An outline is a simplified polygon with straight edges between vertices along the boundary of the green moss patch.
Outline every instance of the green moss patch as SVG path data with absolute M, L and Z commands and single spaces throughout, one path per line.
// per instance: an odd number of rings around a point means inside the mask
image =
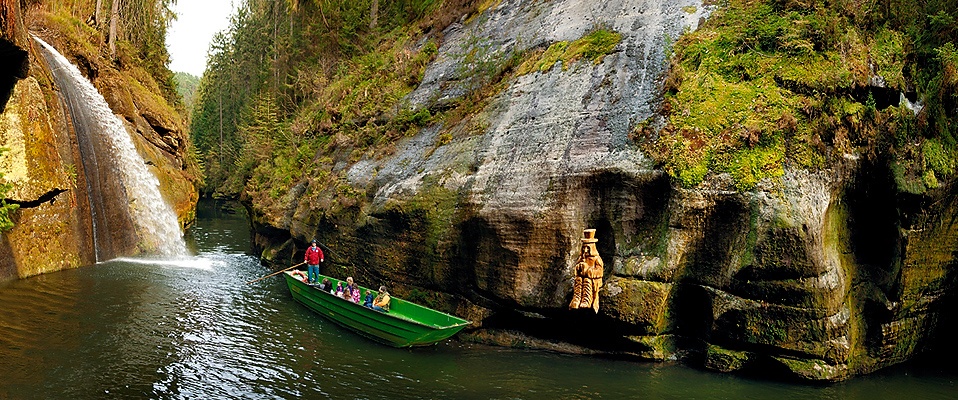
M 552 68 L 557 62 L 561 62 L 564 71 L 576 62 L 582 59 L 588 59 L 594 64 L 600 64 L 604 56 L 612 52 L 622 39 L 622 34 L 598 27 L 581 38 L 572 42 L 564 41 L 553 43 L 538 57 L 534 57 L 525 63 L 519 68 L 518 75 L 522 75 L 531 72 L 545 72 Z
M 722 347 L 714 345 L 709 345 L 706 352 L 705 366 L 710 369 L 725 372 L 730 372 L 742 370 L 746 365 L 750 358 L 749 353 L 741 351 L 737 351 L 726 349 Z
M 926 64 L 915 63 L 914 57 L 922 58 L 912 33 L 924 21 L 885 21 L 871 15 L 883 16 L 878 8 L 862 10 L 840 4 L 802 4 L 789 2 L 731 0 L 696 31 L 684 34 L 675 45 L 671 68 L 665 81 L 664 128 L 656 131 L 644 122 L 634 128 L 643 147 L 677 182 L 686 187 L 696 186 L 712 173 L 729 173 L 739 190 L 751 190 L 760 180 L 782 176 L 785 165 L 816 170 L 847 154 L 877 158 L 889 153 L 902 162 L 897 181 L 904 190 L 919 192 L 936 186 L 941 177 L 954 175 L 955 147 L 953 109 L 927 106 L 941 111 L 915 114 L 897 103 L 897 91 L 904 92 L 926 80 L 939 83 L 925 92 L 949 87 L 949 66 L 958 66 L 947 44 L 926 48 Z M 925 101 L 958 104 L 958 97 L 951 93 Z M 879 90 L 872 85 L 877 80 L 885 86 Z

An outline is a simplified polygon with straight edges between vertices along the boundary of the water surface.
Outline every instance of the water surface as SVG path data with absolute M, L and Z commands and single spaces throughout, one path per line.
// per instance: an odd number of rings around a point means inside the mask
M 173 260 L 123 259 L 0 285 L 0 398 L 37 399 L 144 398 L 169 399 L 407 398 L 590 399 L 596 398 L 693 399 L 799 399 L 956 398 L 955 369 L 904 367 L 828 386 L 791 384 L 743 378 L 672 365 L 489 347 L 450 340 L 428 348 L 396 349 L 380 345 L 331 324 L 292 300 L 280 276 L 248 285 L 244 282 L 271 272 L 246 253 L 250 246 L 248 224 L 241 208 L 226 206 L 236 213 L 223 212 L 224 205 L 204 201 L 198 211 L 198 224 L 190 232 L 198 256 Z

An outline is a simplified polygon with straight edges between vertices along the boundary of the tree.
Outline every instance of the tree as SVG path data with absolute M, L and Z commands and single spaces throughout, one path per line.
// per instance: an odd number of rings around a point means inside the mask
M 120 0 L 112 0 L 111 14 L 110 27 L 108 39 L 111 60 L 116 58 L 116 45 L 117 25 L 119 18 L 119 4 Z
M 384 44 L 401 37 L 407 26 L 441 5 L 440 0 L 325 0 L 321 1 L 273 0 L 243 0 L 231 20 L 230 27 L 214 39 L 193 110 L 191 133 L 205 173 L 204 192 L 237 196 L 252 176 L 266 174 L 279 178 L 282 173 L 301 173 L 294 165 L 314 158 L 316 149 L 329 140 L 328 134 L 387 112 L 412 80 L 399 78 L 390 80 L 393 74 L 412 77 L 421 66 L 395 54 L 404 52 Z M 385 127 L 373 124 L 367 129 L 353 129 L 347 135 L 364 135 L 370 144 L 378 134 L 361 133 L 369 130 L 382 131 Z M 263 160 L 271 164 L 273 172 L 256 166 Z M 284 182 L 296 177 L 282 176 Z
M 187 110 L 191 110 L 199 83 L 199 78 L 188 73 L 182 72 L 175 72 L 174 77 L 178 94 L 182 97 Z
M 96 27 L 99 27 L 101 22 L 101 16 L 102 0 L 97 0 L 96 2 L 94 18 L 94 23 Z

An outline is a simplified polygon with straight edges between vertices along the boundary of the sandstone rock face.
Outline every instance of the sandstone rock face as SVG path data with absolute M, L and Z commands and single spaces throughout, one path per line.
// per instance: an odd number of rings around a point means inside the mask
M 30 42 L 23 24 L 19 1 L 4 1 L 0 2 L 0 51 L 3 55 L 3 64 L 0 68 L 0 85 L 8 85 L 0 89 L 3 106 L 0 110 L 0 146 L 9 149 L 0 159 L 0 168 L 4 173 L 4 180 L 14 185 L 8 197 L 15 199 L 34 199 L 52 188 L 68 189 L 55 201 L 36 208 L 22 208 L 13 216 L 16 228 L 0 235 L 0 280 L 23 277 L 59 270 L 93 262 L 92 243 L 89 228 L 89 214 L 80 211 L 89 207 L 77 184 L 77 152 L 68 132 L 68 124 L 58 102 L 50 103 L 40 81 L 49 82 L 47 77 L 40 75 L 38 79 L 31 75 Z
M 10 100 L 0 119 L 0 145 L 11 150 L 0 158 L 0 167 L 5 171 L 4 179 L 14 185 L 9 198 L 32 199 L 53 188 L 68 189 L 54 201 L 36 208 L 22 208 L 15 213 L 15 229 L 3 233 L 0 245 L 0 280 L 35 275 L 93 263 L 94 259 L 89 210 L 85 189 L 79 184 L 78 160 L 75 144 L 71 142 L 66 117 L 56 103 L 49 107 L 40 85 L 35 78 L 29 77 L 18 82 Z
M 935 343 L 930 339 L 947 331 L 939 317 L 954 301 L 955 202 L 943 192 L 918 199 L 900 197 L 882 166 L 861 165 L 853 156 L 823 173 L 789 170 L 781 180 L 762 183 L 753 193 L 739 193 L 720 175 L 691 190 L 675 187 L 627 137 L 630 129 L 653 114 L 659 82 L 667 63 L 665 45 L 709 12 L 695 1 L 501 1 L 479 16 L 448 27 L 437 58 L 408 100 L 413 106 L 439 109 L 465 95 L 477 78 L 462 67 L 462 55 L 480 49 L 490 59 L 507 57 L 515 52 L 578 39 L 597 26 L 623 34 L 622 42 L 598 64 L 585 61 L 518 76 L 476 116 L 456 127 L 432 126 L 400 144 L 392 155 L 355 162 L 339 161 L 332 172 L 351 189 L 333 188 L 329 180 L 305 180 L 275 206 L 251 206 L 259 242 L 274 263 L 296 262 L 296 247 L 315 237 L 328 249 L 328 273 L 353 275 L 365 284 L 389 283 L 397 294 L 473 317 L 481 327 L 542 332 L 541 325 L 572 331 L 557 339 L 658 360 L 689 356 L 718 371 L 768 370 L 811 380 L 838 380 L 908 359 Z M 586 228 L 598 228 L 598 248 L 607 268 L 598 317 L 567 311 L 579 234 Z M 447 144 L 438 135 L 454 132 Z
M 0 85 L 12 76 L 11 94 L 0 112 L 0 146 L 11 149 L 0 158 L 0 167 L 5 175 L 4 180 L 14 185 L 10 198 L 33 199 L 53 188 L 67 189 L 53 201 L 34 208 L 21 208 L 14 216 L 15 228 L 0 235 L 0 280 L 26 277 L 91 264 L 96 261 L 87 180 L 93 178 L 84 171 L 77 140 L 65 104 L 58 95 L 53 78 L 34 43 L 28 36 L 17 0 L 1 0 L 0 5 L 0 52 L 25 56 L 22 64 L 11 70 L 5 55 L 0 63 Z M 106 94 L 118 92 L 130 99 L 125 108 L 120 101 L 111 102 L 112 109 L 130 123 L 128 127 L 143 158 L 153 165 L 154 172 L 160 179 L 162 191 L 168 196 L 184 225 L 192 221 L 198 195 L 195 185 L 195 167 L 186 162 L 185 133 L 179 118 L 162 99 L 142 99 L 144 94 L 131 95 L 129 86 L 117 71 L 89 54 L 84 54 L 80 63 L 88 71 L 95 71 L 95 81 L 107 99 L 121 97 Z M 83 47 L 50 40 L 60 49 Z

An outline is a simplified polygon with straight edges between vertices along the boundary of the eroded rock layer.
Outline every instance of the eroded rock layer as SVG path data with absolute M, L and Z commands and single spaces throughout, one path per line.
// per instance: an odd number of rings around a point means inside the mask
M 630 128 L 652 115 L 667 59 L 663 41 L 695 26 L 710 10 L 695 1 L 568 1 L 501 1 L 475 18 L 464 18 L 445 30 L 437 59 L 430 65 L 419 88 L 407 97 L 411 105 L 440 111 L 464 95 L 475 77 L 462 67 L 464 54 L 477 45 L 492 59 L 581 38 L 599 28 L 621 33 L 621 42 L 598 62 L 562 62 L 517 76 L 477 114 L 453 127 L 436 124 L 401 143 L 392 154 L 356 161 L 333 153 L 333 174 L 352 189 L 351 197 L 327 180 L 305 180 L 279 201 L 258 204 L 255 192 L 248 197 L 264 258 L 282 264 L 295 261 L 307 240 L 318 238 L 329 254 L 328 273 L 355 275 L 361 282 L 388 283 L 400 295 L 452 311 L 478 322 L 473 338 L 497 342 L 495 331 L 525 331 L 548 341 L 569 342 L 600 350 L 662 360 L 684 357 L 719 371 L 759 370 L 814 380 L 838 380 L 903 361 L 935 345 L 934 338 L 952 331 L 940 321 L 954 293 L 955 209 L 946 188 L 917 198 L 897 193 L 885 165 L 866 163 L 853 156 L 819 173 L 787 169 L 784 177 L 742 194 L 720 175 L 691 190 L 677 187 L 647 159 L 628 137 Z M 573 264 L 584 228 L 595 228 L 606 269 L 598 316 L 568 311 Z

